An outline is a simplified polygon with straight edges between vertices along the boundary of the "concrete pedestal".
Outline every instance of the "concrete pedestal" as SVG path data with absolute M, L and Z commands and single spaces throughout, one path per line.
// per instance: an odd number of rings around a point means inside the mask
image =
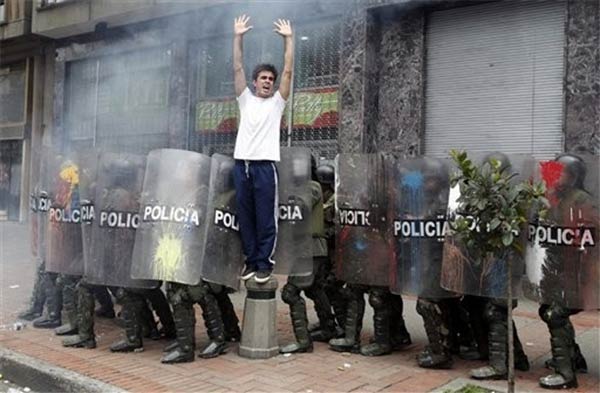
M 278 282 L 276 278 L 272 276 L 270 280 L 264 284 L 258 284 L 252 278 L 246 281 L 247 296 L 245 300 L 244 313 L 241 342 L 239 348 L 239 355 L 246 358 L 255 359 L 265 359 L 278 355 L 279 349 L 277 340 L 276 319 L 277 315 L 276 310 L 276 293 L 278 286 Z

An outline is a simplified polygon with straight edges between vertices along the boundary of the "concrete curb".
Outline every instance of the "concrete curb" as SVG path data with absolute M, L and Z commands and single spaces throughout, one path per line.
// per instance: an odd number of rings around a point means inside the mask
M 30 388 L 34 391 L 43 392 L 77 392 L 100 393 L 122 393 L 126 391 L 117 387 L 77 373 L 69 370 L 52 365 L 29 356 L 25 355 L 6 349 L 0 348 L 0 372 L 7 378 L 21 386 Z

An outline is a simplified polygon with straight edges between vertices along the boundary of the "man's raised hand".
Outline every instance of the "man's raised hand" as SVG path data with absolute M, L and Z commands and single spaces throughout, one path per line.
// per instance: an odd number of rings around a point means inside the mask
M 253 28 L 253 26 L 249 26 L 248 23 L 250 19 L 247 15 L 243 15 L 236 18 L 235 17 L 234 24 L 234 34 L 237 35 L 242 35 Z
M 291 25 L 289 20 L 282 19 L 278 19 L 274 24 L 276 28 L 273 30 L 278 34 L 279 34 L 284 37 L 292 37 L 293 33 Z

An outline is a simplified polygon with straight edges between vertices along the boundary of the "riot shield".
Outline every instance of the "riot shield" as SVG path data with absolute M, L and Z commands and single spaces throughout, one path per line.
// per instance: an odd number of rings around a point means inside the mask
M 522 292 L 522 278 L 524 274 L 524 253 L 509 250 L 501 255 L 480 260 L 460 241 L 456 235 L 450 233 L 445 237 L 441 282 L 441 287 L 456 293 L 495 298 L 507 298 L 508 289 L 508 273 L 512 276 L 512 298 L 518 298 Z M 501 168 L 515 176 L 510 181 L 514 184 L 530 180 L 533 172 L 534 162 L 530 155 L 522 154 L 510 154 L 477 152 L 468 154 L 470 160 L 481 165 L 493 158 L 500 162 Z M 448 212 L 448 219 L 450 223 L 461 215 L 460 196 L 460 186 L 450 188 Z M 523 251 L 526 244 L 526 225 L 523 225 L 521 231 L 513 235 L 516 235 Z M 480 225 L 476 225 L 472 219 L 473 230 L 484 230 Z M 509 259 L 511 263 L 511 269 L 509 273 L 508 264 Z
M 29 196 L 29 210 L 30 214 L 29 219 L 30 247 L 31 253 L 34 259 L 38 260 L 39 256 L 39 243 L 38 239 L 39 235 L 39 216 L 40 214 L 38 210 L 39 192 L 40 187 L 38 182 L 33 188 Z
M 161 280 L 192 285 L 200 283 L 202 271 L 206 213 L 211 159 L 207 156 L 196 152 L 172 149 L 152 150 L 148 156 L 141 200 L 141 219 L 136 234 L 131 273 L 132 278 Z
M 39 266 L 40 264 L 45 263 L 46 257 L 48 222 L 48 212 L 51 204 L 48 191 L 50 187 L 49 166 L 50 159 L 55 156 L 54 152 L 48 148 L 42 148 L 40 160 L 39 187 L 37 191 L 37 210 L 38 214 L 37 237 L 37 258 Z
M 294 148 L 281 148 L 281 160 L 277 166 L 279 177 L 278 187 L 279 191 L 278 197 L 279 213 L 277 243 L 274 259 L 275 260 L 274 273 L 298 276 L 306 276 L 311 275 L 313 270 L 312 239 L 310 217 L 313 204 L 309 187 L 309 183 L 311 176 L 311 164 L 310 151 L 306 148 Z
M 91 253 L 92 231 L 92 225 L 95 218 L 95 204 L 94 204 L 96 189 L 98 160 L 100 152 L 96 150 L 82 151 L 77 156 L 77 162 L 79 167 L 80 187 L 81 233 L 82 231 L 82 243 L 84 267 L 84 271 L 91 271 L 91 266 L 93 259 Z
M 235 162 L 232 158 L 219 154 L 214 154 L 211 159 L 210 181 L 207 216 L 207 228 L 205 240 L 204 257 L 202 276 L 204 280 L 238 290 L 240 281 L 239 277 L 244 264 L 239 227 L 236 214 L 235 190 L 233 180 L 233 170 Z
M 49 198 L 51 202 L 48 214 L 46 271 L 72 275 L 83 275 L 83 263 L 81 229 L 80 227 L 81 217 L 79 189 L 79 169 L 73 157 L 68 154 L 57 154 L 49 158 L 47 169 L 49 184 Z
M 457 295 L 443 289 L 440 285 L 443 251 L 443 243 L 448 225 L 446 219 L 449 188 L 449 171 L 447 163 L 440 159 L 424 157 L 414 159 L 394 160 L 389 162 L 390 185 L 389 222 L 392 228 L 395 250 L 395 257 L 392 263 L 390 290 L 398 295 L 403 293 L 430 298 L 453 297 Z
M 142 188 L 145 165 L 145 157 L 131 154 L 119 154 L 102 152 L 99 157 L 95 195 L 95 218 L 92 223 L 92 236 L 91 249 L 92 263 L 88 264 L 85 271 L 86 281 L 91 284 L 135 288 L 152 288 L 159 284 L 155 281 L 135 280 L 130 278 L 132 256 L 136 229 L 139 225 L 139 201 Z
M 567 308 L 594 310 L 600 308 L 599 290 L 600 274 L 600 255 L 598 242 L 599 238 L 600 217 L 598 204 L 600 195 L 599 188 L 599 156 L 562 154 L 554 160 L 540 162 L 536 169 L 536 179 L 546 184 L 546 195 L 550 205 L 545 215 L 541 215 L 539 211 L 534 211 L 529 224 L 527 254 L 527 276 L 526 295 L 544 304 L 557 304 Z
M 336 216 L 336 274 L 338 278 L 351 284 L 389 287 L 391 263 L 393 256 L 393 247 L 386 218 L 387 208 L 387 177 L 382 154 L 339 154 L 336 159 L 335 194 Z

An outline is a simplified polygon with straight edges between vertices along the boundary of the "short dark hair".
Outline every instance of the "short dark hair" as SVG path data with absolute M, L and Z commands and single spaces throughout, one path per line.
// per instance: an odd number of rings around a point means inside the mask
M 276 81 L 278 76 L 278 74 L 277 70 L 274 65 L 265 63 L 261 63 L 263 64 L 258 64 L 254 69 L 252 73 L 252 77 L 253 81 L 256 81 L 260 72 L 265 71 L 271 72 L 274 76 L 274 81 Z

